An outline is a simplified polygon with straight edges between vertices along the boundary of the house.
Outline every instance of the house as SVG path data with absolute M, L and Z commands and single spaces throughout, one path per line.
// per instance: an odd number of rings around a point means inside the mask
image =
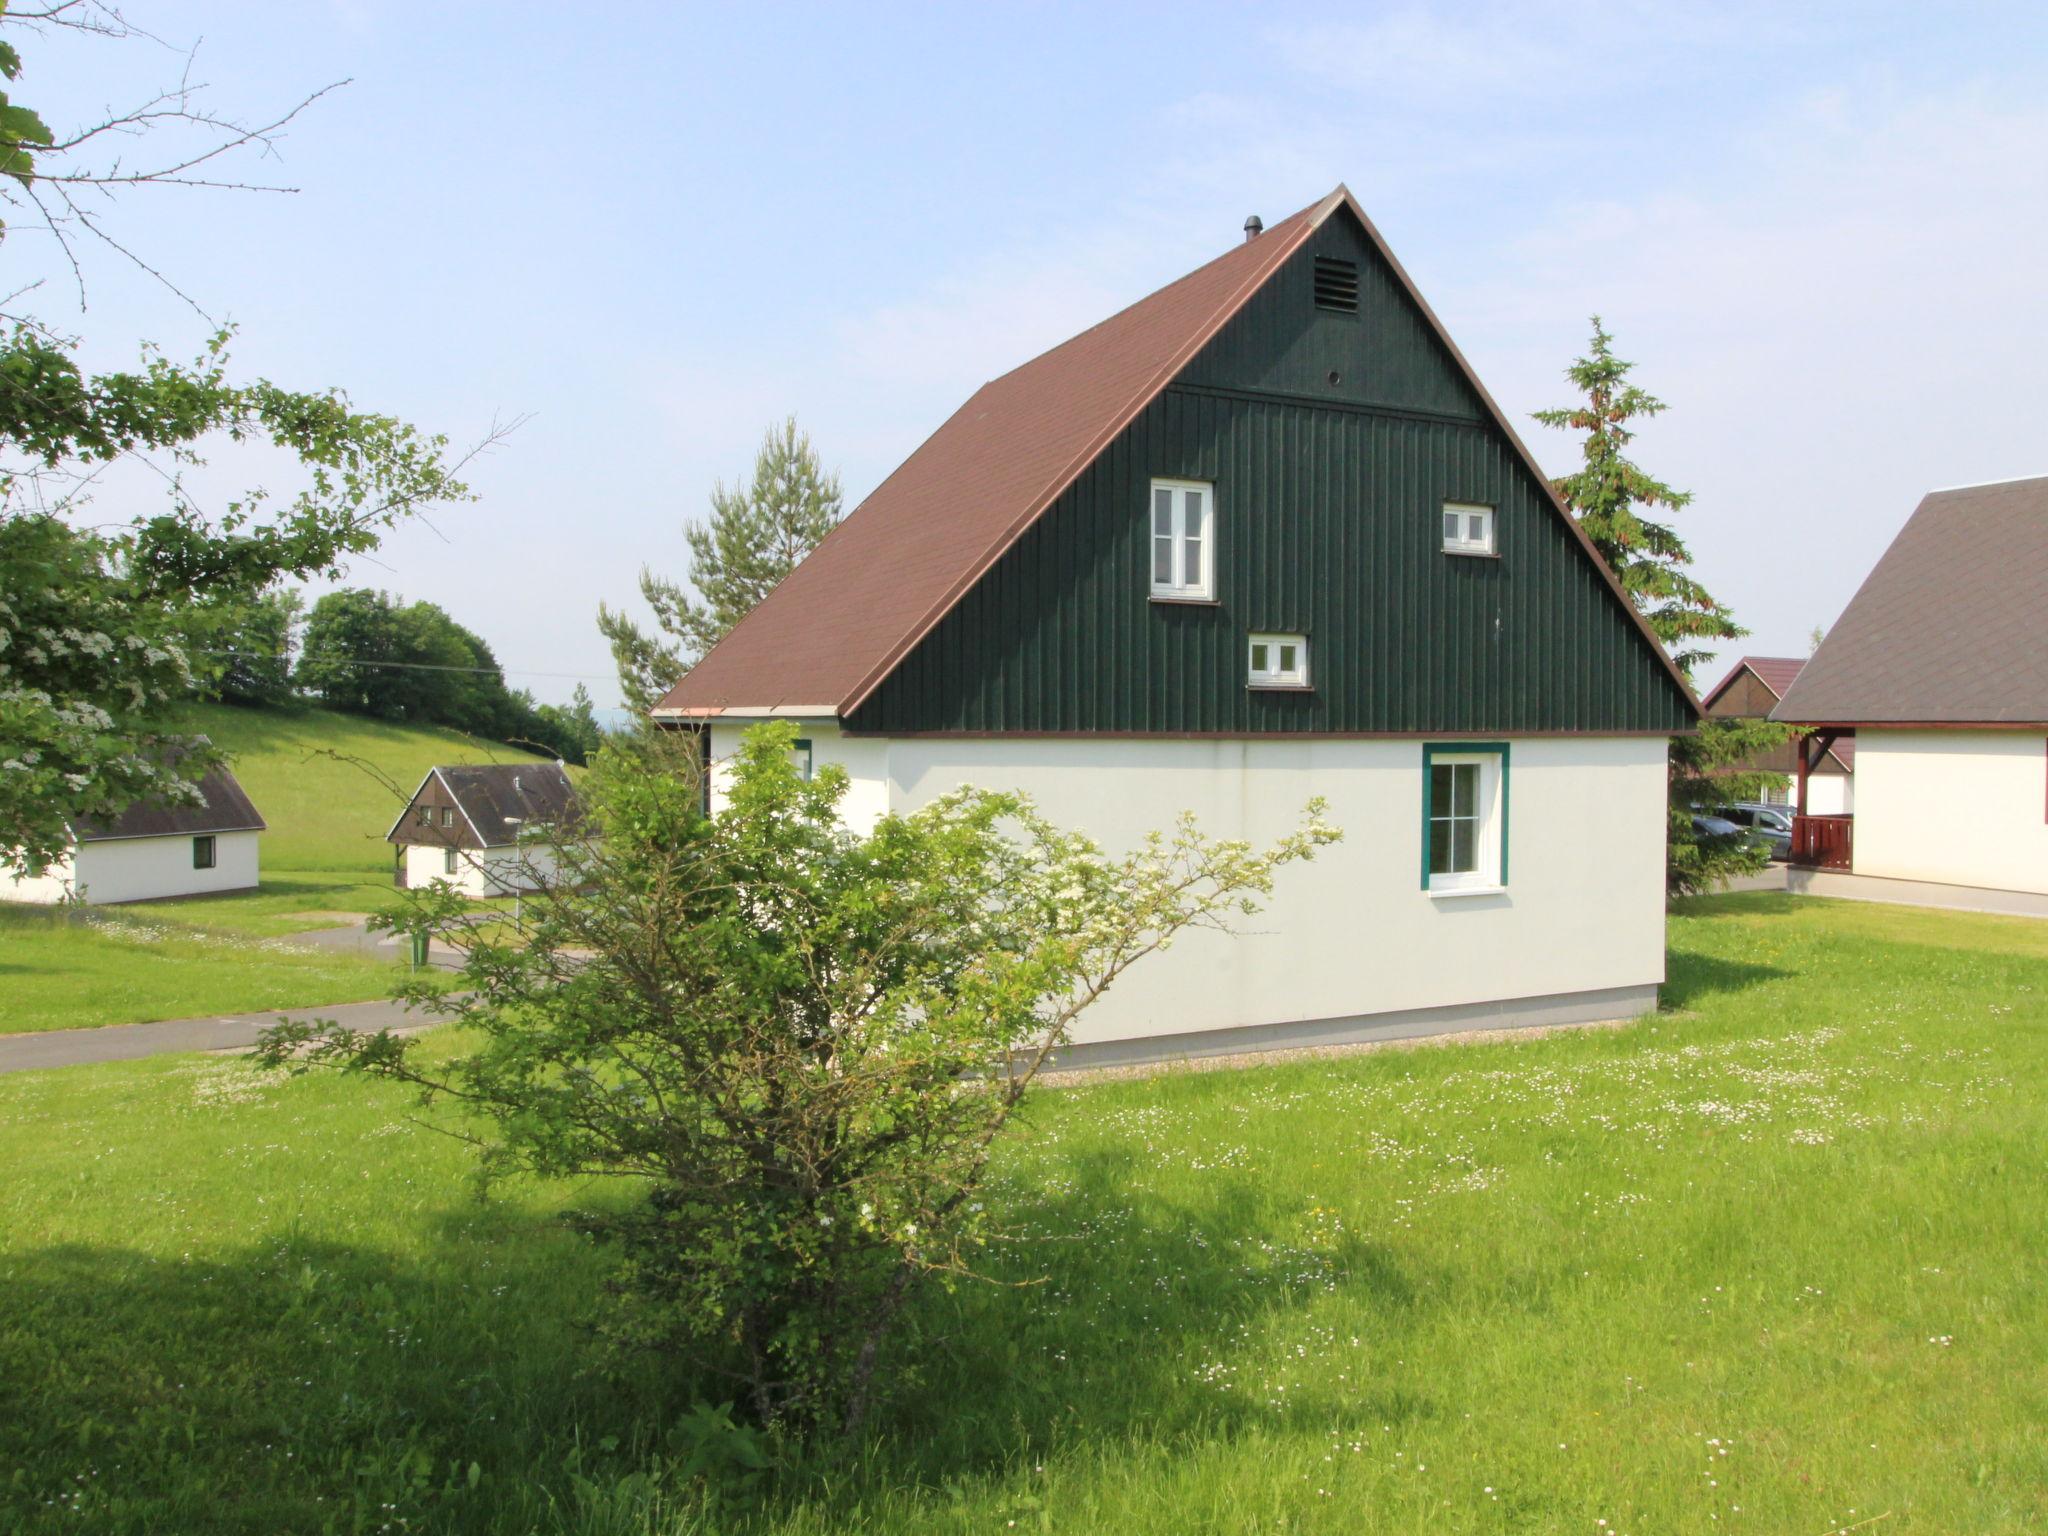
M 254 889 L 259 883 L 259 838 L 267 825 L 233 774 L 223 766 L 211 769 L 197 780 L 203 805 L 137 803 L 109 822 L 82 818 L 73 823 L 70 850 L 40 876 L 0 881 L 0 899 L 34 903 L 84 902 L 106 904 Z
M 441 766 L 429 770 L 386 837 L 395 847 L 395 884 L 411 888 L 444 881 L 467 895 L 481 898 L 539 888 L 558 867 L 547 832 L 575 823 L 581 809 L 568 773 L 560 763 L 527 763 Z
M 1191 810 L 1207 834 L 1271 841 L 1319 794 L 1347 840 L 1286 875 L 1251 933 L 1194 935 L 1129 976 L 1081 1020 L 1069 1062 L 1106 1062 L 1636 1015 L 1654 1006 L 1662 975 L 1667 741 L 1697 723 L 1692 694 L 1554 494 L 1534 460 L 1349 192 L 1342 188 L 1195 271 L 979 390 L 670 692 L 653 715 L 707 738 L 714 804 L 724 795 L 718 767 L 753 721 L 797 720 L 807 762 L 841 764 L 852 782 L 844 814 L 857 829 L 964 784 L 1029 792 L 1048 816 L 1117 848 Z
M 2048 913 L 2048 476 L 1935 491 L 1925 496 L 1772 714 L 1805 730 L 1800 752 L 1809 764 L 1824 750 L 1854 739 L 1856 788 L 1853 818 L 1818 815 L 1808 773 L 1793 855 L 1868 881 L 1918 882 L 1985 893 L 1984 905 Z
M 1701 709 L 1705 716 L 1723 718 L 1768 718 L 1805 663 L 1798 658 L 1744 656 L 1702 700 Z M 1844 736 L 1816 759 L 1809 777 L 1808 789 L 1810 809 L 1817 814 L 1849 814 L 1853 804 L 1854 738 Z M 1783 784 L 1765 791 L 1770 804 L 1791 805 L 1798 750 L 1790 740 L 1739 765 L 1737 771 L 1782 774 Z

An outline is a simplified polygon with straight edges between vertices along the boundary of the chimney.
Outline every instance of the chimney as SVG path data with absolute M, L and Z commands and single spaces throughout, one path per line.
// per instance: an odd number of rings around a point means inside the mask
M 1264 227 L 1261 219 L 1258 215 L 1254 214 L 1247 218 L 1243 227 L 1246 242 L 1256 239 L 1262 232 Z

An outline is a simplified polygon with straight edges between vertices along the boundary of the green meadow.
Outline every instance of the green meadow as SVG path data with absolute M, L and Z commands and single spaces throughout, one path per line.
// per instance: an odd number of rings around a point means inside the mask
M 957 1532 L 1938 1533 L 2048 1529 L 2048 924 L 1764 896 L 1695 901 L 1673 919 L 1666 1011 L 1626 1027 L 1087 1083 L 1044 1091 L 1004 1150 L 992 1196 L 1012 1220 L 987 1282 L 923 1297 L 918 1359 L 894 1362 L 895 1397 L 870 1441 L 841 1457 L 750 1470 L 690 1416 L 720 1390 L 657 1361 L 621 1380 L 598 1375 L 584 1326 L 604 1264 L 557 1218 L 612 1191 L 527 1185 L 476 1198 L 466 1149 L 418 1122 L 406 1095 L 345 1080 L 267 1076 L 236 1060 L 174 1058 L 0 1078 L 0 1524 L 17 1532 Z
M 371 958 L 301 949 L 282 942 L 287 934 L 334 926 L 393 904 L 393 853 L 383 840 L 410 792 L 430 767 L 444 763 L 537 760 L 520 751 L 439 728 L 408 726 L 318 709 L 260 710 L 201 704 L 183 709 L 174 728 L 204 733 L 231 754 L 234 771 L 269 824 L 261 845 L 261 887 L 250 892 L 136 904 L 65 916 L 47 909 L 0 902 L 0 1034 L 350 1002 L 384 996 L 393 978 L 389 966 Z

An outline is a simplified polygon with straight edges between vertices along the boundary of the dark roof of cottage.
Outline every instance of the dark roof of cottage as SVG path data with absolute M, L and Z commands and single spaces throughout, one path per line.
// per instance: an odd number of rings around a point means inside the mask
M 1708 707 L 1747 670 L 1759 678 L 1773 693 L 1781 698 L 1804 665 L 1804 658 L 1744 656 L 1740 658 L 1725 676 L 1702 699 L 1702 708 Z
M 1128 308 L 980 388 L 668 693 L 654 713 L 671 718 L 704 718 L 726 712 L 848 715 L 861 703 L 988 570 L 1328 218 L 1342 209 L 1353 214 L 1536 481 L 1548 493 L 1548 480 L 1346 187 L 1332 193 Z M 1676 682 L 1691 692 L 1560 502 L 1554 505 Z
M 197 835 L 266 830 L 266 823 L 232 773 L 224 765 L 208 771 L 196 781 L 205 804 L 198 805 L 139 802 L 110 820 L 77 817 L 73 830 L 80 843 L 149 837 Z
M 2048 724 L 2048 485 L 2048 476 L 1932 492 L 1924 498 L 1772 714 L 1775 719 L 1805 724 Z
M 572 783 L 561 763 L 527 763 L 440 766 L 430 770 L 386 838 L 395 838 L 420 792 L 438 776 L 485 847 L 506 846 L 516 842 L 522 826 L 542 824 L 567 825 L 580 819 L 581 807 Z
M 1747 671 L 1753 674 L 1780 700 L 1806 664 L 1804 658 L 1766 657 L 1745 656 L 1739 659 L 1730 670 L 1701 700 L 1701 710 L 1710 710 L 1717 699 Z M 1843 736 L 1837 740 L 1826 755 L 1836 759 L 1843 772 L 1853 771 L 1855 748 L 1854 736 Z

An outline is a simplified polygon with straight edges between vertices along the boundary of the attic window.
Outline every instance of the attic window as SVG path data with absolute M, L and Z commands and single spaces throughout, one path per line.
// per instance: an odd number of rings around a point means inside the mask
M 1314 259 L 1314 303 L 1317 308 L 1353 313 L 1357 313 L 1359 289 L 1356 263 L 1344 259 L 1319 256 Z
M 1490 506 L 1445 502 L 1442 509 L 1443 550 L 1448 553 L 1486 556 L 1496 554 L 1494 536 L 1494 512 Z
M 1305 637 L 1298 634 L 1255 633 L 1249 637 L 1248 685 L 1255 688 L 1306 688 L 1308 684 Z

